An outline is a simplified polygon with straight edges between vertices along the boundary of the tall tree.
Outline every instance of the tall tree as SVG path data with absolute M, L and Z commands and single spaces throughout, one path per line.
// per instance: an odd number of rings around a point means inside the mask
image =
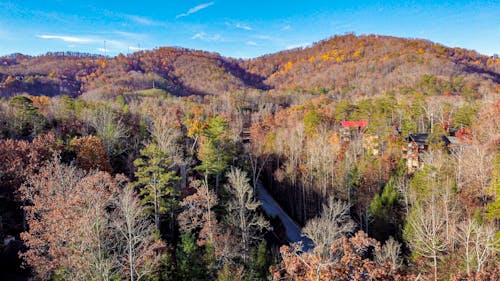
M 145 211 L 138 198 L 134 193 L 133 188 L 125 188 L 122 193 L 117 199 L 117 207 L 115 211 L 115 219 L 112 225 L 116 231 L 117 239 L 117 248 L 118 260 L 122 273 L 131 281 L 140 281 L 143 277 L 154 274 L 158 270 L 159 262 L 161 259 L 161 252 L 164 247 L 163 243 L 155 238 L 153 234 L 154 230 L 154 226 L 146 216 L 144 215 Z
M 29 229 L 20 235 L 29 249 L 22 256 L 25 261 L 34 271 L 37 279 L 44 280 L 58 278 L 65 280 L 111 280 L 118 275 L 126 276 L 133 280 L 139 280 L 143 276 L 154 271 L 163 249 L 163 244 L 153 237 L 151 231 L 155 226 L 143 216 L 144 211 L 130 188 L 122 189 L 127 180 L 121 176 L 113 177 L 104 172 L 96 172 L 86 173 L 73 167 L 65 166 L 56 160 L 47 164 L 36 174 L 32 175 L 21 190 L 26 201 L 30 203 L 26 208 Z
M 198 157 L 202 163 L 196 169 L 205 174 L 206 178 L 211 175 L 215 175 L 215 185 L 216 193 L 218 193 L 220 181 L 220 175 L 223 174 L 229 165 L 234 153 L 234 145 L 229 137 L 229 129 L 227 121 L 220 116 L 217 116 L 209 119 L 203 131 L 203 135 L 199 146 Z
M 260 202 L 255 199 L 252 186 L 249 184 L 249 180 L 243 171 L 237 168 L 232 167 L 228 174 L 227 173 L 228 182 L 225 187 L 230 196 L 230 197 L 227 207 L 228 214 L 226 218 L 229 223 L 235 228 L 238 236 L 240 237 L 242 249 L 241 255 L 244 261 L 248 261 L 249 250 L 251 245 L 260 238 L 263 230 L 266 229 L 270 229 L 270 224 L 262 215 L 258 214 L 257 208 L 260 206 Z
M 189 232 L 200 229 L 198 241 L 199 246 L 208 243 L 214 244 L 215 238 L 218 232 L 218 224 L 216 215 L 213 209 L 218 203 L 218 199 L 214 191 L 208 189 L 208 186 L 204 183 L 200 184 L 199 180 L 191 183 L 196 189 L 196 193 L 188 196 L 181 202 L 181 205 L 184 209 L 178 218 L 181 229 L 185 232 Z
M 409 242 L 410 247 L 414 252 L 423 257 L 431 260 L 432 264 L 434 280 L 438 281 L 438 263 L 449 245 L 446 239 L 446 221 L 441 207 L 434 203 L 430 203 L 423 206 L 415 206 L 410 213 L 407 219 L 407 224 L 404 230 L 405 239 Z
M 139 188 L 142 202 L 147 205 L 152 212 L 157 229 L 160 230 L 160 220 L 162 215 L 172 210 L 176 203 L 175 198 L 177 192 L 172 183 L 177 180 L 173 168 L 175 164 L 164 152 L 160 150 L 156 144 L 152 143 L 140 150 L 142 157 L 135 160 L 134 163 L 137 168 L 135 175 L 138 180 L 132 185 Z

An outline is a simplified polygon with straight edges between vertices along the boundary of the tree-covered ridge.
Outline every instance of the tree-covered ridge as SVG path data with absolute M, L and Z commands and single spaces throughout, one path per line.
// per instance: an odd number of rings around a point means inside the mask
M 332 93 L 344 95 L 374 95 L 378 92 L 420 85 L 424 80 L 432 84 L 420 86 L 435 88 L 428 91 L 437 91 L 442 94 L 457 94 L 459 88 L 467 88 L 469 93 L 493 87 L 500 81 L 500 60 L 496 57 L 488 57 L 469 50 L 447 47 L 424 40 L 372 35 L 355 36 L 348 34 L 321 41 L 307 48 L 294 49 L 247 60 L 228 58 L 215 53 L 180 48 L 166 47 L 109 58 L 75 53 L 55 53 L 34 57 L 16 55 L 0 58 L 0 96 L 10 96 L 22 93 L 51 96 L 64 94 L 76 96 L 86 93 L 94 98 L 114 96 L 129 92 L 157 87 L 175 95 L 214 95 L 226 92 L 260 90 L 293 91 L 319 93 Z

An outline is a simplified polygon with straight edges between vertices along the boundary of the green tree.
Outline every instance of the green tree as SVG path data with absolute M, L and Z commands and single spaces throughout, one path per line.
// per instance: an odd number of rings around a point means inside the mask
M 12 109 L 14 114 L 13 119 L 10 123 L 12 124 L 14 131 L 16 135 L 23 136 L 36 135 L 41 132 L 47 123 L 45 117 L 39 113 L 37 108 L 33 106 L 33 101 L 29 98 L 25 96 L 15 96 L 10 100 L 9 105 Z
M 470 127 L 472 123 L 472 121 L 474 117 L 477 113 L 477 108 L 467 104 L 463 104 L 465 105 L 460 106 L 457 110 L 454 117 L 454 127 L 458 129 L 460 129 L 466 127 Z
M 147 205 L 154 216 L 156 228 L 160 231 L 160 216 L 172 210 L 177 203 L 175 198 L 177 192 L 173 185 L 174 181 L 179 180 L 173 169 L 174 163 L 160 150 L 156 144 L 152 143 L 140 150 L 141 157 L 135 160 L 134 164 L 137 168 L 135 175 L 137 179 L 133 186 L 139 188 L 143 204 Z
M 398 214 L 397 216 L 398 200 L 398 192 L 395 186 L 395 179 L 392 177 L 384 187 L 381 194 L 377 194 L 372 200 L 369 207 L 369 213 L 373 220 L 371 230 L 373 237 L 380 241 L 386 240 L 390 236 L 397 232 L 398 222 L 397 223 Z
M 234 153 L 234 145 L 229 136 L 229 127 L 227 121 L 219 115 L 208 120 L 205 128 L 203 131 L 203 136 L 199 145 L 198 156 L 202 163 L 196 169 L 205 174 L 206 179 L 211 175 L 215 175 L 216 185 L 215 183 L 216 193 L 218 193 L 220 182 L 220 176 L 228 167 Z
M 270 254 L 267 250 L 267 244 L 265 240 L 262 240 L 259 244 L 257 249 L 253 248 L 250 255 L 250 280 L 266 280 L 267 275 L 268 277 L 270 262 Z
M 315 135 L 319 127 L 323 121 L 323 119 L 321 115 L 318 111 L 314 110 L 312 110 L 307 112 L 304 116 L 303 120 L 304 124 L 304 127 L 306 134 L 310 137 Z
M 176 252 L 177 262 L 177 266 L 178 280 L 206 280 L 205 272 L 206 272 L 205 268 L 202 261 L 201 250 L 197 244 L 195 236 L 192 233 L 188 232 L 181 236 L 181 242 L 178 247 Z
M 487 218 L 493 220 L 500 220 L 500 152 L 498 152 L 494 159 L 494 166 L 492 174 L 492 178 L 490 182 L 490 191 L 494 196 L 495 200 L 487 205 L 486 212 Z M 500 232 L 497 232 L 497 236 L 500 240 Z

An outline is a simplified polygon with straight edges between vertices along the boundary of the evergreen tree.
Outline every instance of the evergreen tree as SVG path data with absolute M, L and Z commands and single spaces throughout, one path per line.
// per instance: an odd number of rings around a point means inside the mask
M 392 177 L 384 187 L 381 194 L 377 194 L 372 200 L 369 207 L 369 213 L 372 218 L 371 235 L 379 241 L 384 240 L 398 232 L 397 214 L 398 192 L 395 187 L 395 181 Z
M 33 105 L 33 101 L 29 98 L 25 96 L 14 96 L 10 101 L 9 105 L 13 110 L 14 114 L 13 119 L 11 123 L 13 127 L 15 134 L 19 136 L 28 136 L 31 134 L 36 135 L 41 132 L 47 123 L 45 117 L 39 113 L 37 108 Z
M 181 242 L 178 248 L 176 253 L 177 261 L 177 272 L 178 276 L 177 280 L 206 280 L 206 270 L 203 264 L 203 261 L 200 253 L 200 249 L 196 242 L 195 236 L 192 233 L 188 232 L 181 236 Z
M 268 277 L 270 262 L 270 254 L 267 250 L 267 244 L 265 240 L 262 240 L 258 245 L 257 249 L 253 248 L 250 255 L 250 280 L 266 280 L 267 275 Z
M 145 205 L 149 206 L 150 210 L 154 216 L 155 224 L 158 230 L 160 230 L 160 216 L 172 210 L 177 203 L 175 198 L 177 192 L 173 185 L 174 181 L 179 180 L 172 169 L 174 164 L 153 142 L 140 151 L 142 157 L 135 160 L 134 163 L 137 168 L 136 176 L 138 180 L 134 183 L 134 187 L 139 187 L 142 201 Z
M 220 176 L 228 167 L 234 153 L 234 145 L 228 135 L 229 129 L 227 121 L 219 115 L 208 120 L 205 128 L 203 131 L 203 137 L 199 145 L 198 156 L 202 163 L 196 169 L 201 172 L 204 173 L 206 178 L 211 175 L 215 175 L 216 184 L 215 184 L 217 194 L 219 189 Z

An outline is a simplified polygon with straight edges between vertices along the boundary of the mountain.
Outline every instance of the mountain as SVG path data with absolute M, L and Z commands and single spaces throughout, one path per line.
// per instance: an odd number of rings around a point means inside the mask
M 347 34 L 318 42 L 307 48 L 297 48 L 246 60 L 224 57 L 216 53 L 180 48 L 166 47 L 108 58 L 89 54 L 71 53 L 51 53 L 34 57 L 17 54 L 0 57 L 0 97 L 7 97 L 22 93 L 51 96 L 65 94 L 77 97 L 82 94 L 114 97 L 122 93 L 154 88 L 159 88 L 175 95 L 214 95 L 226 92 L 243 91 L 284 91 L 360 95 L 370 95 L 393 90 L 403 90 L 409 87 L 423 92 L 430 91 L 440 94 L 475 93 L 482 87 L 496 87 L 500 82 L 500 59 L 479 54 L 474 51 L 458 48 L 450 48 L 425 40 L 373 35 L 358 36 Z

